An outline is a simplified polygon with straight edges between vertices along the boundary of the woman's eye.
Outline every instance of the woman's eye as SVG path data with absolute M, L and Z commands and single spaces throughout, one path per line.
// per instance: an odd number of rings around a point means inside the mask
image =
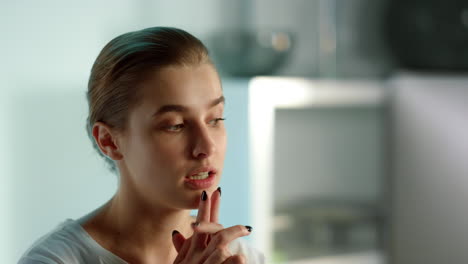
M 173 125 L 165 127 L 166 130 L 172 132 L 177 132 L 181 130 L 184 126 L 184 124 L 175 124 L 177 125 Z
M 185 124 L 183 123 L 180 124 L 164 126 L 164 130 L 171 132 L 180 132 L 184 127 L 185 129 Z M 226 119 L 224 118 L 216 118 L 209 121 L 209 125 L 214 127 L 218 126 L 219 122 L 223 121 Z
M 223 121 L 226 119 L 224 118 L 216 118 L 212 120 L 209 122 L 209 123 L 214 126 L 219 125 L 217 124 L 221 121 Z

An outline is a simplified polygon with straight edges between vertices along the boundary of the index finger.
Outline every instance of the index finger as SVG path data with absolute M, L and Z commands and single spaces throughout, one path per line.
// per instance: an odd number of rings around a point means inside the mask
M 199 207 L 196 220 L 199 223 L 204 222 L 208 222 L 210 218 L 210 199 L 207 194 L 204 190 L 201 195 L 199 203 Z M 202 248 L 206 247 L 207 240 L 209 235 L 196 232 L 193 234 L 193 238 L 191 242 L 191 243 L 193 247 L 191 248 Z
M 199 223 L 205 221 L 209 222 L 210 220 L 210 211 L 211 207 L 210 198 L 207 194 L 206 191 L 203 191 L 200 198 L 199 207 L 196 220 Z

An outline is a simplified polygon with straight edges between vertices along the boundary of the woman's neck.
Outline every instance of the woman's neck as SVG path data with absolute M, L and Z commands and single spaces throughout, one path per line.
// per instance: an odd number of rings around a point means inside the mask
M 151 206 L 142 202 L 133 195 L 128 195 L 120 188 L 116 195 L 92 218 L 87 221 L 83 226 L 88 233 L 103 247 L 130 263 L 172 263 L 176 255 L 171 236 L 173 230 L 177 230 L 186 237 L 190 237 L 192 234 L 190 223 L 193 219 L 189 215 L 190 210 L 177 210 L 168 208 Z

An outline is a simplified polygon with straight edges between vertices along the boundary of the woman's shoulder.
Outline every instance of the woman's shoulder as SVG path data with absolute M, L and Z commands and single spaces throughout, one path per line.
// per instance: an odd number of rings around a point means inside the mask
M 259 251 L 250 245 L 249 242 L 242 238 L 239 238 L 230 243 L 229 248 L 232 254 L 241 254 L 245 256 L 248 264 L 263 264 L 265 263 L 265 259 L 263 254 Z
M 70 260 L 70 253 L 74 252 L 72 244 L 76 243 L 73 232 L 71 228 L 73 220 L 69 219 L 60 224 L 52 230 L 35 241 L 23 255 L 18 263 L 65 263 Z M 64 254 L 64 252 L 68 252 L 68 254 Z
M 88 236 L 79 223 L 74 220 L 68 219 L 51 231 L 38 239 L 23 255 L 18 262 L 20 264 L 60 264 L 65 263 L 69 264 L 78 263 L 126 263 L 114 258 L 116 256 L 106 256 L 105 252 L 100 252 L 99 246 L 90 238 Z

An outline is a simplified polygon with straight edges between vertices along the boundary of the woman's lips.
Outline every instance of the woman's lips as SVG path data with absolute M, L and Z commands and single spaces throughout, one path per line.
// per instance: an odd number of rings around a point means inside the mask
M 215 183 L 215 179 L 216 173 L 214 172 L 210 172 L 208 177 L 205 179 L 192 179 L 188 177 L 186 177 L 184 182 L 186 186 L 190 188 L 195 190 L 206 189 L 210 187 Z

